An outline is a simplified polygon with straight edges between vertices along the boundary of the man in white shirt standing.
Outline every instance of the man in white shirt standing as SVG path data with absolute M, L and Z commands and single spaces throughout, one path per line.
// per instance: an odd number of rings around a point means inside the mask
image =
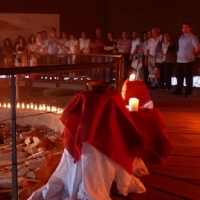
M 53 28 L 52 27 L 51 32 L 49 36 L 48 41 L 47 57 L 47 64 L 50 65 L 56 65 L 57 63 L 57 55 L 56 55 L 58 52 L 58 47 L 59 39 L 56 35 L 56 30 L 57 29 Z
M 195 53 L 196 55 L 199 51 L 199 40 L 196 35 L 192 34 L 191 31 L 191 24 L 187 22 L 182 24 L 182 30 L 183 34 L 179 39 L 179 48 L 177 56 L 177 64 L 176 69 L 177 83 L 176 90 L 172 93 L 175 94 L 182 94 L 182 92 L 184 77 L 186 80 L 186 90 L 184 96 L 186 97 L 190 97 L 192 91 L 193 83 L 193 75 L 192 75 L 195 58 Z
M 155 88 L 157 83 L 157 79 L 155 77 L 156 70 L 157 70 L 155 66 L 155 50 L 158 43 L 158 42 L 162 40 L 162 35 L 160 33 L 160 29 L 156 27 L 155 27 L 153 28 L 152 29 L 152 36 L 148 41 L 147 53 L 146 56 L 145 65 L 148 65 L 149 74 L 151 85 L 150 87 L 153 88 Z
M 133 30 L 132 33 L 133 40 L 132 41 L 131 46 L 130 57 L 129 55 L 130 60 L 133 60 L 134 56 L 137 55 L 139 48 L 141 44 L 141 41 L 139 37 L 138 36 L 138 32 L 135 30 Z
M 87 38 L 87 35 L 85 31 L 82 31 L 81 34 L 81 38 L 79 40 L 79 53 L 88 54 L 90 53 L 90 39 Z

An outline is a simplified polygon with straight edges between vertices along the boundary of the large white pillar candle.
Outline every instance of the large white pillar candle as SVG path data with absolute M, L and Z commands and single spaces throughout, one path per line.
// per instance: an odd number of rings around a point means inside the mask
M 135 74 L 131 74 L 129 80 L 131 81 L 135 81 Z
M 139 103 L 139 99 L 135 98 L 130 98 L 129 101 L 129 111 L 136 111 L 137 112 L 138 111 Z

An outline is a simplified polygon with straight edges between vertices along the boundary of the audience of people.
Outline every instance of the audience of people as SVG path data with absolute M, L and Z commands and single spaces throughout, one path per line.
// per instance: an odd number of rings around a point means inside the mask
M 111 62 L 115 59 L 111 56 L 101 56 L 96 54 L 107 54 L 107 55 L 120 54 L 124 56 L 124 78 L 127 79 L 130 71 L 133 60 L 137 60 L 137 67 L 134 72 L 137 80 L 143 80 L 150 88 L 154 88 L 158 87 L 160 91 L 165 90 L 170 93 L 172 88 L 171 84 L 172 72 L 174 65 L 176 69 L 177 85 L 173 94 L 182 94 L 183 82 L 184 78 L 186 78 L 186 89 L 185 96 L 187 97 L 191 95 L 192 88 L 193 84 L 192 73 L 195 57 L 200 51 L 199 39 L 191 31 L 191 23 L 182 23 L 182 29 L 183 35 L 180 36 L 178 45 L 172 41 L 170 32 L 163 32 L 163 35 L 158 27 L 154 27 L 148 31 L 144 31 L 140 37 L 137 30 L 132 30 L 132 39 L 128 37 L 128 31 L 123 30 L 120 40 L 116 40 L 113 32 L 107 32 L 107 40 L 103 36 L 101 27 L 96 29 L 96 37 L 90 40 L 85 31 L 81 31 L 81 37 L 78 41 L 74 33 L 68 35 L 65 31 L 61 33 L 61 38 L 57 37 L 55 28 L 52 28 L 48 37 L 45 30 L 37 33 L 37 38 L 32 33 L 28 39 L 28 46 L 23 36 L 18 35 L 14 47 L 13 47 L 9 38 L 5 38 L 3 49 L 5 67 L 14 62 L 16 66 L 30 66 L 45 65 L 68 64 L 75 64 L 77 58 L 76 54 L 95 54 L 97 55 L 91 56 L 91 63 Z M 94 77 L 99 77 L 100 71 L 99 69 L 94 69 L 92 73 Z M 112 74 L 112 69 L 107 69 L 107 78 Z M 74 77 L 74 72 L 70 71 L 70 76 Z M 17 56 L 13 56 L 15 52 Z

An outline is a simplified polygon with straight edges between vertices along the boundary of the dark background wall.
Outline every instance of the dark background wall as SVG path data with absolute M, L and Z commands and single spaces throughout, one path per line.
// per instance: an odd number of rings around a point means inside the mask
M 121 0 L 50 0 L 10 0 L 8 1 L 1 1 L 0 10 L 1 13 L 53 13 L 60 14 L 60 25 L 61 31 L 66 30 L 69 32 L 75 32 L 79 37 L 81 30 L 86 30 L 91 37 L 94 32 L 95 28 L 101 26 L 105 31 L 111 30 L 115 32 L 116 38 L 120 37 L 121 31 L 126 28 L 131 33 L 132 28 L 140 31 L 147 30 L 153 26 L 157 26 L 161 28 L 161 31 L 170 30 L 175 41 L 181 33 L 181 23 L 184 21 L 191 21 L 193 26 L 193 32 L 200 37 L 200 0 Z
M 172 34 L 174 40 L 177 40 L 181 33 L 181 24 L 185 21 L 191 21 L 193 28 L 193 32 L 199 36 L 200 36 L 200 1 L 198 0 L 138 0 L 109 0 L 109 10 L 108 19 L 109 29 L 115 31 L 117 38 L 120 34 L 122 29 L 127 29 L 130 33 L 134 28 L 140 31 L 147 30 L 154 26 L 157 26 L 163 31 L 169 30 Z
M 32 13 L 51 14 L 49 13 L 56 14 L 60 14 L 60 27 L 61 31 L 65 30 L 66 31 L 75 33 L 79 37 L 81 31 L 86 30 L 90 36 L 93 34 L 96 27 L 100 27 L 105 28 L 104 19 L 104 0 L 10 0 L 6 1 L 0 0 L 0 13 Z M 36 30 L 36 34 L 37 32 L 40 30 Z

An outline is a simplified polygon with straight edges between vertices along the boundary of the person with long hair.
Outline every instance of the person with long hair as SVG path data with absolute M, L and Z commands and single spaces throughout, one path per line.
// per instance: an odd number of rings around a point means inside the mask
M 36 37 L 32 34 L 31 34 L 28 39 L 28 53 L 31 54 L 33 54 L 29 56 L 30 66 L 37 66 L 37 57 L 36 53 L 37 53 Z
M 10 39 L 8 38 L 7 37 L 4 41 L 4 45 L 2 50 L 4 55 L 4 59 L 5 67 L 6 67 L 12 64 L 13 62 L 13 52 L 14 50 Z
M 24 37 L 20 36 L 19 38 L 19 42 L 16 47 L 16 52 L 18 55 L 17 57 L 19 65 L 23 67 L 24 67 L 28 66 L 27 55 L 26 56 L 27 50 L 27 45 L 25 40 Z

